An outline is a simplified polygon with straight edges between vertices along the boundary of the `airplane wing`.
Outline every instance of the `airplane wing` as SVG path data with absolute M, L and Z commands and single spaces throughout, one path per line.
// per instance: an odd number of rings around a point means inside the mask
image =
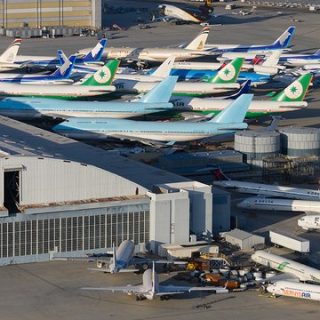
M 110 134 L 107 136 L 121 140 L 126 140 L 139 142 L 148 146 L 150 146 L 158 148 L 172 146 L 175 142 L 175 141 L 164 143 L 159 141 L 157 142 L 153 140 L 144 138 L 137 138 L 123 134 Z
M 110 273 L 110 270 L 106 268 L 88 268 L 88 270 L 93 271 L 99 272 Z M 117 272 L 122 273 L 127 273 L 138 272 L 141 270 L 137 269 L 121 269 Z
M 167 285 L 169 286 L 160 285 L 159 287 L 159 291 L 156 295 L 167 295 L 180 294 L 188 292 L 199 291 L 209 291 L 217 293 L 225 293 L 229 292 L 229 290 L 222 287 L 208 287 L 210 286 L 204 287 L 195 287 L 181 286 Z
M 131 260 L 131 264 L 136 265 L 147 263 L 164 264 L 168 264 L 183 265 L 187 264 L 187 261 L 177 261 L 161 259 L 154 260 L 149 258 L 133 257 Z
M 141 285 L 134 286 L 128 285 L 129 286 L 124 286 L 106 287 L 82 287 L 81 290 L 100 291 L 111 291 L 112 293 L 117 292 L 129 293 L 134 294 L 141 294 L 145 293 L 145 288 Z

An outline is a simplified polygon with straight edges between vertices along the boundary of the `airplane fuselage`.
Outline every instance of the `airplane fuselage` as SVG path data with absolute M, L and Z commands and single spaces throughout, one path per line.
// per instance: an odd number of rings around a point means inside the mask
M 241 86 L 237 83 L 219 84 L 203 82 L 181 81 L 183 82 L 177 82 L 173 90 L 173 94 L 178 95 L 202 96 L 215 94 L 216 93 L 222 93 L 234 90 L 239 88 Z M 133 80 L 120 79 L 116 79 L 113 83 L 115 86 L 117 92 L 126 93 L 145 93 L 151 90 L 158 82 L 141 82 Z
M 256 251 L 251 257 L 252 260 L 260 264 L 279 271 L 290 274 L 300 279 L 300 281 L 310 281 L 320 283 L 320 270 L 305 265 L 289 259 L 284 258 L 280 256 L 263 251 Z
M 300 283 L 295 282 L 291 281 L 277 281 L 273 284 L 268 285 L 267 290 L 269 292 L 276 296 L 278 295 L 304 299 L 307 300 L 311 300 L 320 301 L 320 287 L 319 285 Z
M 93 101 L 89 102 L 85 101 L 68 101 L 56 99 L 16 97 L 14 98 L 6 98 L 0 99 L 0 114 L 6 116 L 18 119 L 30 119 L 39 118 L 43 116 L 59 117 L 63 118 L 76 117 L 99 117 L 122 118 L 132 117 L 149 113 L 164 111 L 172 108 L 172 103 L 149 103 L 131 102 L 111 101 L 107 102 Z
M 90 119 L 70 119 L 68 122 L 57 125 L 54 130 L 66 136 L 81 139 L 103 139 L 115 137 L 119 139 L 127 139 L 153 141 L 168 142 L 174 141 L 176 142 L 191 141 L 205 138 L 217 135 L 233 132 L 238 129 L 244 129 L 248 125 L 244 123 L 211 123 L 207 122 L 199 123 L 193 123 L 181 121 L 177 122 L 136 121 L 121 119 L 96 119 L 91 121 Z
M 222 100 L 209 98 L 200 98 L 182 97 L 172 96 L 171 101 L 174 106 L 173 110 L 182 111 L 200 112 L 206 114 L 217 114 L 226 108 L 230 104 L 232 100 L 226 99 Z M 253 100 L 250 106 L 246 115 L 247 118 L 254 118 L 258 116 L 262 116 L 268 114 L 273 114 L 290 111 L 295 111 L 301 108 L 307 107 L 308 103 L 303 101 L 275 101 Z

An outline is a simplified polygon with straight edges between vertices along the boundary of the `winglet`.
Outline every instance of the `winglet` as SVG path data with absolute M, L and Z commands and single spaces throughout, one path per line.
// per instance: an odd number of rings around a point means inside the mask
M 213 119 L 209 120 L 209 122 L 218 123 L 238 123 L 243 122 L 244 118 L 253 98 L 253 94 L 243 94 L 229 105 L 229 106 L 222 111 L 215 117 Z
M 154 87 L 147 94 L 143 96 L 138 100 L 137 99 L 138 102 L 147 103 L 165 103 L 169 102 L 173 90 L 176 84 L 178 77 L 176 76 L 169 76 Z

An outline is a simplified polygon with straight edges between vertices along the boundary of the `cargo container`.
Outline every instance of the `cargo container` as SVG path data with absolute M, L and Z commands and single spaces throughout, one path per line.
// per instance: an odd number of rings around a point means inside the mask
M 277 230 L 275 230 L 269 232 L 270 240 L 273 244 L 287 248 L 297 252 L 306 253 L 310 252 L 310 241 L 301 237 L 285 232 Z

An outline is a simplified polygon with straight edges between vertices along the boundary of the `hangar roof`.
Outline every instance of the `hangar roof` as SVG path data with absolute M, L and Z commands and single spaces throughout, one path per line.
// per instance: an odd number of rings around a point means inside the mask
M 109 152 L 100 148 L 83 143 L 15 120 L 0 116 L 0 156 L 12 155 L 29 156 L 37 156 L 61 159 L 69 160 L 92 165 L 118 175 L 138 184 L 148 190 L 151 190 L 152 186 L 156 184 L 190 181 L 189 179 L 174 174 L 127 158 L 119 155 L 113 152 Z

